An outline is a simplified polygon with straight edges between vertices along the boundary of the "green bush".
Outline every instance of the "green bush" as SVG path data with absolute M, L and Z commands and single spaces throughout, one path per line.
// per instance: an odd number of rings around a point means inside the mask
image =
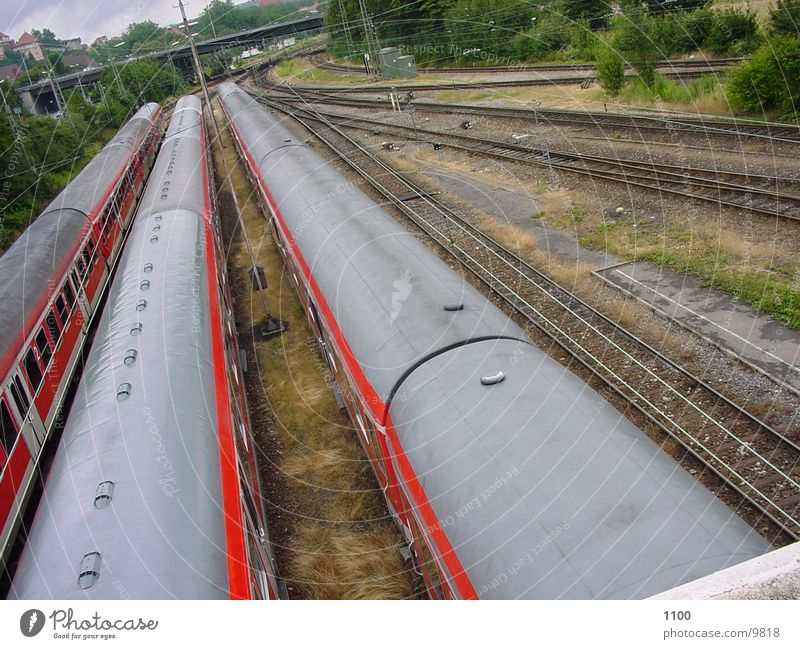
M 735 9 L 729 9 L 721 12 L 715 12 L 710 32 L 707 39 L 706 44 L 714 53 L 719 54 L 752 51 L 757 46 L 759 39 L 759 29 L 756 14 L 749 10 L 743 12 Z
M 798 37 L 800 34 L 800 0 L 778 0 L 776 6 L 771 9 L 769 13 L 769 31 L 771 35 L 780 36 Z
M 622 89 L 625 81 L 625 69 L 623 60 L 619 55 L 610 50 L 604 50 L 599 57 L 597 65 L 598 82 L 605 92 L 612 96 L 617 96 Z
M 776 110 L 791 119 L 797 120 L 797 107 L 800 100 L 800 38 L 776 37 L 759 49 L 750 59 L 730 70 L 728 87 L 729 95 L 734 104 L 747 110 L 760 112 Z

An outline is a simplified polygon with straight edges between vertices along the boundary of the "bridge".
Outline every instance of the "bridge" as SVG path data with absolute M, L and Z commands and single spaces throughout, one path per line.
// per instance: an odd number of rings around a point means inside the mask
M 280 23 L 274 23 L 196 43 L 197 50 L 200 55 L 241 47 L 265 44 L 267 40 L 304 34 L 324 28 L 324 15 L 316 15 L 298 20 Z M 55 80 L 62 92 L 69 89 L 95 86 L 100 80 L 104 71 L 141 58 L 156 58 L 161 61 L 174 63 L 186 79 L 193 80 L 195 76 L 190 46 L 188 42 L 183 45 L 144 56 L 136 57 L 98 67 L 59 76 Z M 15 91 L 20 94 L 23 106 L 33 114 L 57 113 L 58 105 L 51 79 L 43 79 L 35 83 L 18 87 Z

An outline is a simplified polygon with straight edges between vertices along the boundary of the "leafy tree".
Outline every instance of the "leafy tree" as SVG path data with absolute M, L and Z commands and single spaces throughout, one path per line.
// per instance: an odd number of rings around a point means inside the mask
M 778 0 L 776 5 L 769 12 L 769 31 L 771 35 L 783 35 L 793 37 L 800 35 L 800 0 Z
M 625 81 L 625 69 L 624 62 L 619 54 L 607 48 L 599 56 L 597 64 L 598 82 L 603 89 L 611 96 L 617 96 L 622 89 Z
M 116 71 L 108 69 L 103 72 L 102 83 L 109 87 L 114 86 L 118 88 L 117 97 L 120 102 L 126 104 L 131 111 L 143 103 L 154 101 L 161 102 L 168 97 L 181 93 L 185 83 L 176 68 L 170 64 L 164 64 L 153 58 L 149 58 L 116 65 Z
M 750 10 L 744 11 L 733 9 L 714 13 L 714 18 L 711 29 L 706 42 L 707 46 L 715 53 L 720 54 L 736 51 L 738 49 L 746 51 L 754 49 L 753 45 L 758 41 L 759 29 L 756 14 Z
M 52 43 L 58 40 L 55 34 L 51 30 L 47 28 L 43 28 L 42 30 L 32 29 L 30 33 L 40 41 L 48 43 Z
M 655 80 L 655 63 L 664 58 L 664 52 L 658 42 L 658 34 L 655 19 L 640 11 L 628 13 L 615 21 L 615 32 L 613 40 L 613 46 L 634 68 L 643 82 L 648 86 L 652 86 Z
M 732 69 L 729 74 L 728 91 L 732 101 L 737 105 L 748 110 L 761 112 L 773 110 L 778 110 L 785 116 L 797 121 L 800 102 L 800 39 L 783 36 L 779 36 L 757 50 L 750 60 L 746 61 Z
M 153 21 L 147 20 L 140 22 L 130 24 L 122 35 L 121 40 L 125 44 L 119 48 L 109 48 L 109 52 L 113 55 L 120 56 L 127 54 L 158 49 L 165 46 L 173 40 L 171 35 L 163 28 Z

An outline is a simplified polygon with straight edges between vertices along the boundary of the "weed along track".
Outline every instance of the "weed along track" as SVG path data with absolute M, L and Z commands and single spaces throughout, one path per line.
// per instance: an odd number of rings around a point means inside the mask
M 396 599 L 418 597 L 423 591 L 420 579 L 401 553 L 403 538 L 388 513 L 380 490 L 350 422 L 338 405 L 331 387 L 332 378 L 307 323 L 302 305 L 298 302 L 283 264 L 227 131 L 221 127 L 223 147 L 214 146 L 215 169 L 218 179 L 232 293 L 241 345 L 247 356 L 246 385 L 270 526 L 270 536 L 289 598 L 339 599 L 368 598 Z M 265 340 L 253 334 L 264 319 L 261 299 L 252 292 L 248 272 L 251 262 L 235 216 L 221 156 L 225 157 L 242 210 L 242 218 L 258 264 L 263 266 L 268 284 L 267 299 L 271 312 L 289 325 L 281 337 Z

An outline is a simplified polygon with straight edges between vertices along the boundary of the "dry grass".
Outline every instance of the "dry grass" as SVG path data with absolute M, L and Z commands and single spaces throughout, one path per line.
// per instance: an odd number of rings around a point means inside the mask
M 291 598 L 413 598 L 420 585 L 415 574 L 403 560 L 399 551 L 402 541 L 399 530 L 390 519 L 378 485 L 347 417 L 340 411 L 329 386 L 330 376 L 308 330 L 304 310 L 297 300 L 251 188 L 236 159 L 235 150 L 226 131 L 222 133 L 227 159 L 232 168 L 232 181 L 242 208 L 243 219 L 259 264 L 264 266 L 269 288 L 267 292 L 271 312 L 289 323 L 289 328 L 279 339 L 251 342 L 247 386 L 256 439 L 264 456 L 260 463 L 269 513 L 269 531 L 282 577 L 286 580 Z M 230 250 L 229 264 L 235 296 L 235 308 L 243 344 L 247 342 L 251 322 L 263 319 L 260 300 L 251 293 L 245 271 L 251 264 L 243 244 Z M 222 164 L 217 158 L 218 185 L 222 185 Z
M 346 530 L 303 523 L 298 526 L 299 542 L 288 569 L 293 573 L 302 574 L 309 588 L 320 599 L 388 599 L 397 597 L 396 582 L 405 580 L 405 566 L 396 548 L 396 537 L 392 530 L 379 527 L 369 530 Z M 354 581 L 353 575 L 365 576 Z

